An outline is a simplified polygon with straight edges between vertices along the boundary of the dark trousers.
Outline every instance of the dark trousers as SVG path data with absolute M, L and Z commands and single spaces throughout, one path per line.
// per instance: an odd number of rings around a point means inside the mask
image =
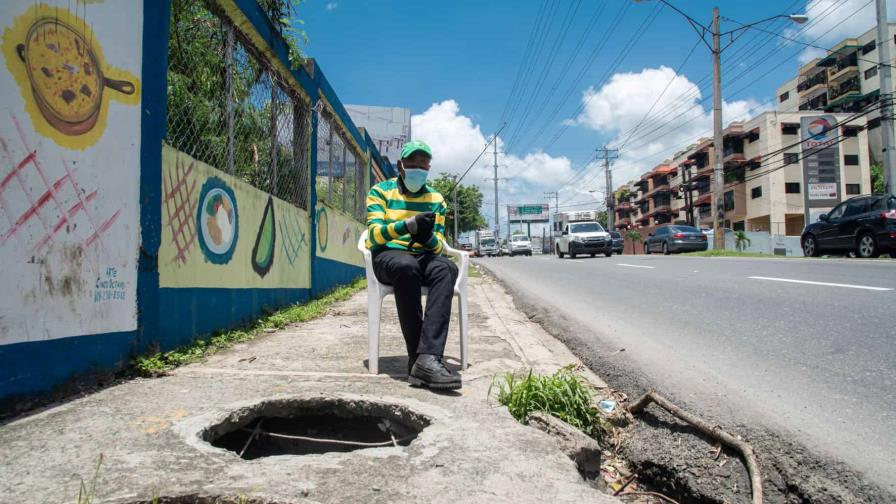
M 455 283 L 458 276 L 458 268 L 453 262 L 445 257 L 431 254 L 414 254 L 398 250 L 385 250 L 375 254 L 373 258 L 373 269 L 378 280 L 393 287 L 401 329 L 406 343 L 408 355 L 412 360 L 421 354 L 443 355 L 448 331 Z M 425 317 L 421 307 L 421 289 L 424 285 L 429 289 L 426 305 Z

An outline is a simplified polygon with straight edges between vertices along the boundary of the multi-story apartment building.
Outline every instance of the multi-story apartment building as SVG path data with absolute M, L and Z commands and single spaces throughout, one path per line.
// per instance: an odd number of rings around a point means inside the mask
M 724 226 L 735 230 L 762 231 L 784 235 L 799 235 L 805 224 L 803 155 L 809 148 L 801 136 L 801 118 L 815 116 L 818 112 L 781 112 L 769 111 L 747 121 L 731 123 L 723 132 L 724 200 Z M 617 207 L 617 225 L 647 227 L 672 222 L 684 222 L 703 227 L 711 227 L 713 222 L 712 188 L 715 153 L 712 139 L 702 139 L 623 187 L 630 196 L 622 199 Z M 842 113 L 832 115 L 838 123 L 837 166 L 840 184 L 838 191 L 841 198 L 870 193 L 870 161 L 866 118 Z
M 878 72 L 877 31 L 875 27 L 856 38 L 844 39 L 832 47 L 825 57 L 813 60 L 801 67 L 797 76 L 781 85 L 777 91 L 778 98 L 776 110 L 780 112 L 805 111 L 811 110 L 833 112 L 854 113 L 873 108 L 866 116 L 868 120 L 870 154 L 874 162 L 879 162 L 881 157 L 880 115 L 872 106 L 880 98 L 880 83 Z M 896 55 L 896 38 L 889 36 L 887 42 L 891 47 L 891 55 Z M 890 23 L 889 33 L 896 31 L 896 24 Z

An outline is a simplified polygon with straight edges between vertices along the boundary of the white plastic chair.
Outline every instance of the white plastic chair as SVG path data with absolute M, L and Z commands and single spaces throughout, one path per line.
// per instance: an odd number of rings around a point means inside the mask
M 385 297 L 394 294 L 394 290 L 392 286 L 380 283 L 375 276 L 372 263 L 372 252 L 365 247 L 369 231 L 364 231 L 358 242 L 357 248 L 364 255 L 367 283 L 368 305 L 369 373 L 378 374 L 379 346 L 379 339 L 382 301 Z M 448 255 L 455 256 L 459 259 L 459 273 L 454 289 L 454 295 L 459 298 L 460 339 L 461 361 L 462 370 L 467 368 L 469 354 L 468 350 L 469 336 L 467 314 L 467 284 L 469 260 L 469 254 L 452 248 L 443 242 L 443 248 Z M 424 296 L 428 295 L 428 288 L 424 286 L 421 291 Z

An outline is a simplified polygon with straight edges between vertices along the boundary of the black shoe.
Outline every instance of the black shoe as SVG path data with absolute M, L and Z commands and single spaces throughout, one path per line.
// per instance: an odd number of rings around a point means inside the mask
M 408 381 L 411 385 L 418 386 L 423 386 L 434 389 L 460 389 L 462 385 L 461 377 L 459 373 L 446 367 L 442 360 L 442 357 L 428 354 L 423 354 L 418 357 L 409 374 Z

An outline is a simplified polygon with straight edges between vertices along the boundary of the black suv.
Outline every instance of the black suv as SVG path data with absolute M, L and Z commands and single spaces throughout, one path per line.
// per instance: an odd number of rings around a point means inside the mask
M 610 231 L 609 233 L 612 239 L 612 246 L 614 254 L 623 254 L 624 249 L 624 245 L 621 233 L 617 231 Z
M 805 255 L 815 257 L 825 254 L 833 253 L 845 254 L 853 251 L 857 257 L 868 258 L 878 257 L 882 253 L 889 253 L 896 256 L 896 195 L 876 194 L 869 196 L 860 196 L 852 198 L 839 204 L 827 214 L 820 215 L 819 222 L 810 223 L 803 231 L 801 237 L 802 248 Z

